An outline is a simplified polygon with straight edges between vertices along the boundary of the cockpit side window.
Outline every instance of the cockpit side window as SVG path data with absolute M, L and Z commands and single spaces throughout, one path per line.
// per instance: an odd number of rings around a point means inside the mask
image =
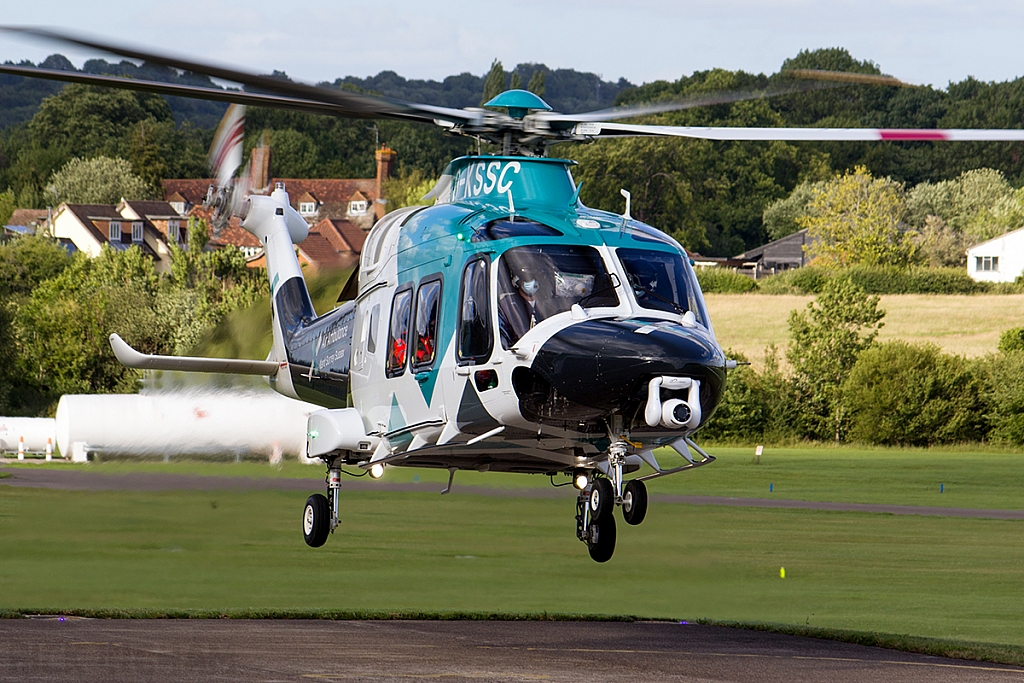
M 386 373 L 388 377 L 395 377 L 404 373 L 408 352 L 410 319 L 411 315 L 412 292 L 411 288 L 406 288 L 397 292 L 393 300 L 389 330 L 388 356 L 386 366 Z
M 490 316 L 489 281 L 489 261 L 485 256 L 470 261 L 465 268 L 461 285 L 457 356 L 460 364 L 485 362 L 490 356 L 493 344 Z
M 530 329 L 542 320 L 570 310 L 575 303 L 586 308 L 618 306 L 619 301 L 615 292 L 617 281 L 609 276 L 599 253 L 593 247 L 578 245 L 549 244 L 518 247 L 508 250 L 502 257 L 498 277 L 498 300 L 499 328 L 504 348 L 509 349 Z
M 677 253 L 641 249 L 619 248 L 617 254 L 626 272 L 628 281 L 638 304 L 644 308 L 681 314 L 691 310 L 701 324 L 707 326 L 702 307 L 696 305 L 697 289 L 695 283 L 691 282 L 690 273 L 683 261 L 683 257 Z
M 411 368 L 415 371 L 429 368 L 433 364 L 436 354 L 437 334 L 441 289 L 442 283 L 438 276 L 432 276 L 429 280 L 425 281 L 420 285 L 417 294 L 414 328 L 414 349 Z

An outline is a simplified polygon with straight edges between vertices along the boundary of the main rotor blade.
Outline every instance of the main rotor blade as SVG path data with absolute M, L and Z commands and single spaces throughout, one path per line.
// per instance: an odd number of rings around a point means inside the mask
M 294 110 L 317 114 L 338 115 L 337 107 L 329 104 L 302 99 L 232 90 L 224 90 L 199 86 L 191 86 L 75 72 L 6 65 L 0 65 L 0 73 L 19 76 L 141 91 L 173 96 Z
M 585 137 L 667 136 L 705 139 L 721 141 L 1024 141 L 1024 129 L 885 129 L 863 128 L 761 128 L 739 127 L 698 127 L 643 125 L 612 123 L 584 123 L 573 130 L 574 135 Z
M 695 94 L 671 101 L 634 106 L 621 107 L 578 114 L 559 114 L 537 113 L 534 117 L 552 122 L 567 123 L 599 122 L 688 109 L 699 107 L 762 99 L 771 97 L 844 87 L 853 84 L 848 82 L 824 81 L 816 82 L 810 80 L 762 89 L 751 88 Z
M 395 118 L 433 123 L 436 118 L 459 123 L 475 120 L 478 116 L 461 110 L 421 105 L 299 83 L 249 73 L 238 70 L 121 46 L 57 31 L 28 27 L 0 26 L 0 30 L 96 49 L 116 55 L 217 78 L 264 90 L 290 98 L 334 105 L 333 114 L 355 118 Z

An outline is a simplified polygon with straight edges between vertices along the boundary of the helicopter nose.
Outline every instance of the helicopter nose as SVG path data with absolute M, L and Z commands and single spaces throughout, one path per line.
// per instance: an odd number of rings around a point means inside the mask
M 551 385 L 560 396 L 578 405 L 605 413 L 614 412 L 643 394 L 651 377 L 660 375 L 685 376 L 700 379 L 709 392 L 708 396 L 715 404 L 724 384 L 725 359 L 715 340 L 707 330 L 699 326 L 691 327 L 669 321 L 604 319 L 577 323 L 560 331 L 544 343 L 536 355 L 531 368 Z

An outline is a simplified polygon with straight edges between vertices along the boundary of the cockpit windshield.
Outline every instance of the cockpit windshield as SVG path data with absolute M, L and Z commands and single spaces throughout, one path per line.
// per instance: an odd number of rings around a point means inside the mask
M 615 291 L 616 281 L 609 276 L 598 252 L 591 247 L 578 245 L 552 245 L 527 246 L 510 249 L 502 256 L 498 276 L 498 305 L 500 334 L 504 348 L 510 348 L 530 329 L 542 320 L 569 310 L 575 303 L 585 308 L 617 306 L 619 302 Z
M 682 314 L 691 310 L 701 324 L 708 328 L 707 316 L 699 297 L 697 284 L 693 281 L 692 271 L 686 267 L 680 254 L 676 253 L 642 249 L 620 248 L 616 252 L 626 272 L 630 287 L 639 305 L 644 308 Z

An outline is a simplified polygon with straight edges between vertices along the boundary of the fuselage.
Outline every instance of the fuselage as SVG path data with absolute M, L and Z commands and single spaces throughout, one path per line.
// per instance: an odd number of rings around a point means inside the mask
M 287 355 L 288 375 L 276 382 L 279 391 L 331 408 L 356 407 L 368 433 L 386 438 L 392 451 L 427 449 L 415 464 L 431 467 L 430 450 L 438 452 L 437 465 L 540 472 L 567 468 L 606 448 L 611 434 L 626 435 L 639 448 L 652 448 L 693 432 L 712 415 L 723 393 L 726 365 L 686 252 L 667 235 L 631 218 L 583 207 L 565 160 L 515 157 L 468 157 L 452 162 L 439 187 L 436 205 L 397 210 L 378 222 L 366 240 L 359 265 L 357 298 L 317 318 L 301 278 L 290 278 L 274 287 L 276 326 Z M 691 379 L 695 414 L 688 422 L 684 413 L 651 419 L 651 403 L 685 402 Z M 535 291 L 525 294 L 521 281 L 527 277 Z

